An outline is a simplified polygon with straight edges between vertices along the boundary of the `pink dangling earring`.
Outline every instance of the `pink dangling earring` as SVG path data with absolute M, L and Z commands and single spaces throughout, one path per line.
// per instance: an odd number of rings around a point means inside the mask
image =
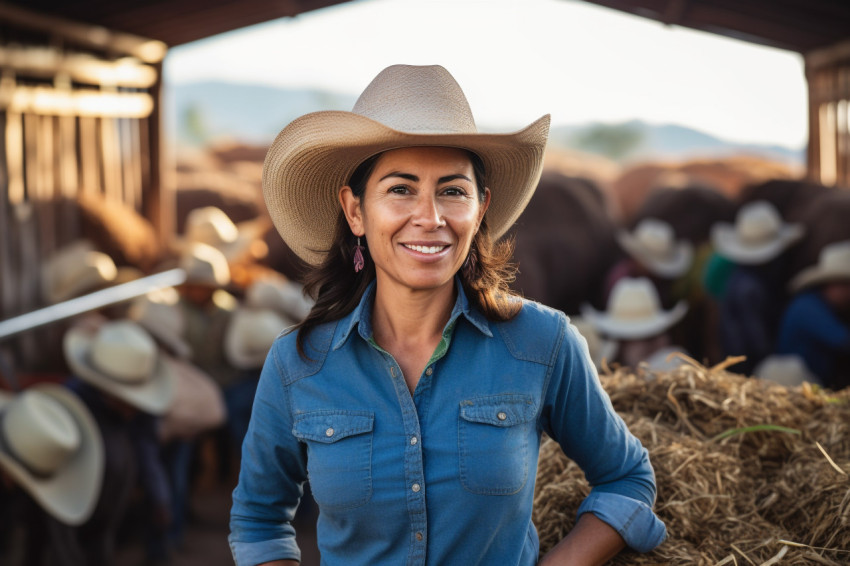
M 364 268 L 365 262 L 362 251 L 364 249 L 360 242 L 360 237 L 357 237 L 357 244 L 355 245 L 354 258 L 354 271 L 357 272 L 361 271 Z

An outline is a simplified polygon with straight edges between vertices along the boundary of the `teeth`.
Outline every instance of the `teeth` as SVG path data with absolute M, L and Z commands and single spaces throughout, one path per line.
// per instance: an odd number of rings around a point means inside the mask
M 431 246 L 409 245 L 405 245 L 410 249 L 422 253 L 430 254 L 434 254 L 439 252 L 443 250 L 446 246 Z

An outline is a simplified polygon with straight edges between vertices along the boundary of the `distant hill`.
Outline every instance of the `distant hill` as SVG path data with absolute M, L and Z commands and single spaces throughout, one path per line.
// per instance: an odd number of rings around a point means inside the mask
M 179 144 L 200 145 L 219 138 L 227 138 L 251 144 L 267 144 L 291 120 L 309 112 L 332 109 L 351 109 L 356 97 L 326 91 L 285 89 L 266 86 L 209 81 L 205 82 L 175 84 L 166 90 L 166 123 L 169 133 Z M 691 128 L 673 124 L 655 125 L 638 120 L 615 124 L 593 123 L 552 127 L 550 144 L 606 155 L 621 162 L 642 158 L 681 159 L 696 157 L 714 157 L 744 153 L 759 155 L 793 165 L 804 163 L 804 150 L 777 146 L 732 143 Z

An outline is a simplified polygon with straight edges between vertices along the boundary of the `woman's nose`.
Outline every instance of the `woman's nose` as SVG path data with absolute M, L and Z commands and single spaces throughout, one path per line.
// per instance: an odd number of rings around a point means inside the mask
M 422 194 L 417 200 L 416 206 L 413 212 L 413 223 L 430 231 L 431 230 L 444 226 L 445 222 L 436 199 L 433 195 Z

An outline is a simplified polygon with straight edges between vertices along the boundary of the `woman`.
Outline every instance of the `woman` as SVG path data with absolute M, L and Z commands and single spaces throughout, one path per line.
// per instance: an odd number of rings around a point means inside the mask
M 352 112 L 320 112 L 299 118 L 286 127 L 271 146 L 264 167 L 264 191 L 270 214 L 287 245 L 315 268 L 306 284 L 318 299 L 308 318 L 274 343 L 264 367 L 243 452 L 243 462 L 232 511 L 230 543 L 237 564 L 298 564 L 299 554 L 291 523 L 307 477 L 320 510 L 316 535 L 324 564 L 538 564 L 538 541 L 531 515 L 540 434 L 547 431 L 582 468 L 595 488 L 580 509 L 578 525 L 540 564 L 600 564 L 627 545 L 645 552 L 664 540 L 664 526 L 650 510 L 655 496 L 654 476 L 645 450 L 627 430 L 598 383 L 584 342 L 562 313 L 511 296 L 506 288 L 508 246 L 491 244 L 509 228 L 530 198 L 540 174 L 549 121 L 548 115 L 513 135 L 478 134 L 463 92 L 445 68 L 396 65 L 381 72 L 360 96 Z

